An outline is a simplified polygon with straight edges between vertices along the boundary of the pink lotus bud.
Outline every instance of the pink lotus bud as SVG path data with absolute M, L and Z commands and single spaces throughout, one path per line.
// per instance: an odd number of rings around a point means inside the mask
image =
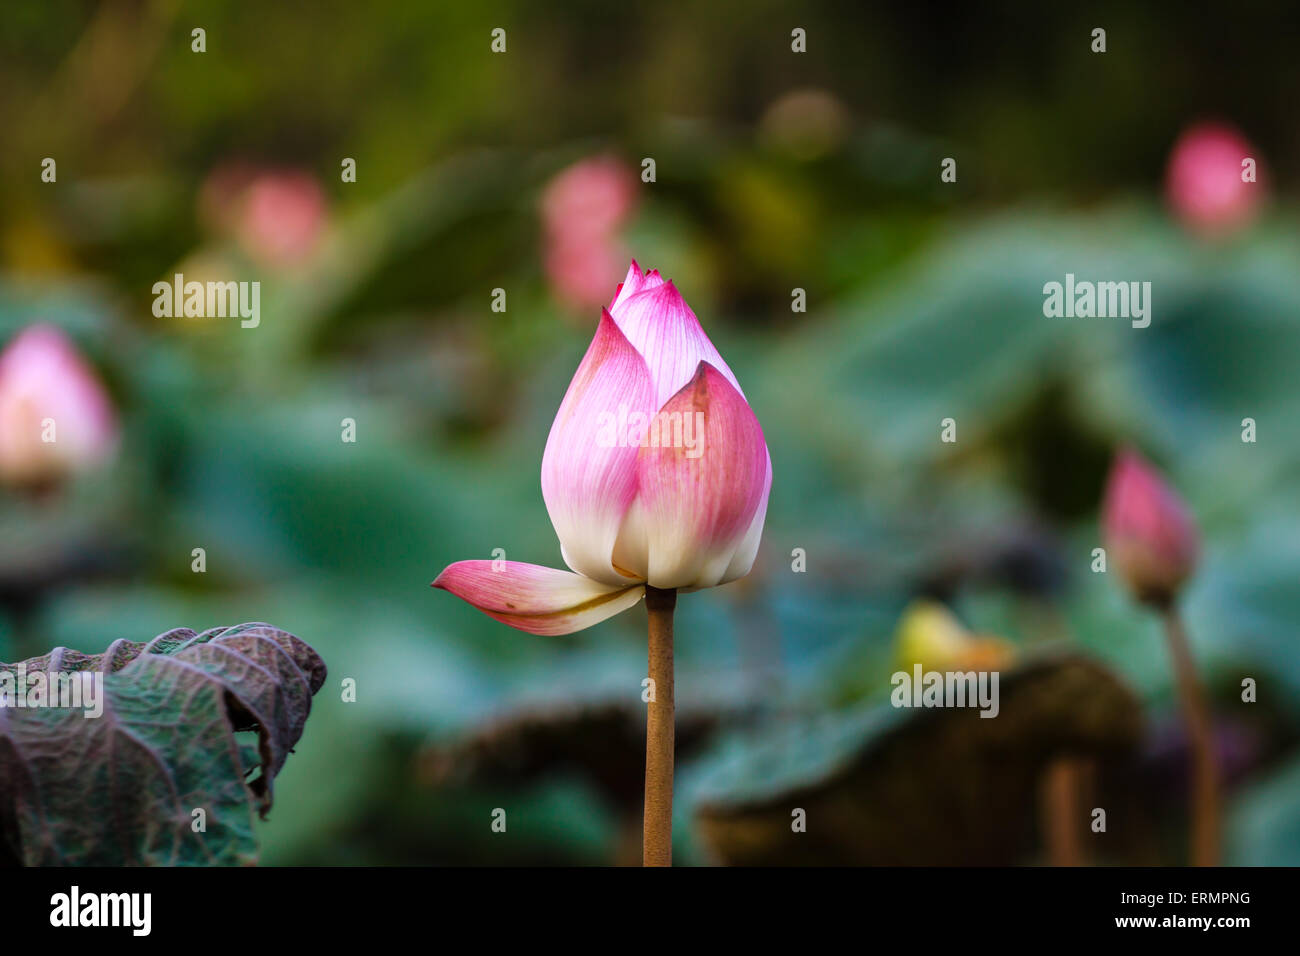
M 543 232 L 545 269 L 557 295 L 568 304 L 576 308 L 599 306 L 606 300 L 608 277 L 626 257 L 616 232 L 633 211 L 636 200 L 635 176 L 614 157 L 600 156 L 582 160 L 557 174 L 544 189 L 540 204 Z
M 1122 449 L 1111 470 L 1103 506 L 1103 532 L 1109 558 L 1137 599 L 1162 607 L 1172 601 L 1195 567 L 1199 550 L 1197 530 L 1182 501 L 1155 470 L 1132 449 Z
M 615 158 L 606 155 L 581 160 L 558 173 L 545 187 L 541 201 L 543 224 L 548 234 L 556 239 L 575 240 L 611 233 L 619 227 L 631 213 L 636 201 L 635 178 L 631 171 Z
M 1215 124 L 1202 124 L 1187 129 L 1175 143 L 1169 159 L 1166 189 L 1168 200 L 1175 213 L 1191 230 L 1210 235 L 1228 233 L 1248 223 L 1255 215 L 1261 198 L 1262 182 L 1243 180 L 1243 174 L 1259 177 L 1258 169 L 1248 170 L 1244 160 L 1258 161 L 1251 145 L 1233 128 Z
M 544 267 L 554 293 L 564 304 L 576 310 L 605 304 L 608 294 L 608 275 L 617 273 L 626 256 L 620 243 L 613 236 L 600 236 L 581 242 L 549 242 L 544 254 Z
M 596 334 L 560 406 L 542 459 L 542 493 L 570 572 L 508 562 L 464 561 L 449 566 L 434 583 L 514 627 L 538 633 L 567 633 L 587 627 L 637 602 L 647 584 L 662 589 L 695 589 L 719 585 L 745 576 L 753 565 L 762 532 L 771 482 L 771 463 L 763 433 L 736 380 L 676 288 L 653 271 L 644 276 L 634 261 L 611 306 L 603 311 Z
M 319 183 L 309 174 L 294 172 L 263 174 L 254 180 L 247 191 L 239 234 L 252 256 L 273 266 L 292 266 L 307 258 L 314 249 L 324 229 L 325 218 L 325 199 Z
M 51 325 L 32 325 L 20 333 L 0 354 L 0 480 L 21 487 L 43 487 L 97 463 L 111 451 L 116 442 L 117 424 L 108 396 L 92 369 L 83 361 L 62 331 Z
M 310 256 L 323 234 L 327 220 L 326 200 L 320 185 L 314 177 L 304 172 L 259 169 L 242 163 L 231 163 L 218 168 L 209 176 L 200 193 L 199 212 L 202 219 L 219 232 L 233 235 L 249 257 L 272 268 L 293 267 Z

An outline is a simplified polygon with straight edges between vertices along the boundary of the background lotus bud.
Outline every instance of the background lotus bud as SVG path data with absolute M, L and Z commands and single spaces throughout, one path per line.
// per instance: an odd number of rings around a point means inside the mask
M 762 430 L 733 375 L 672 283 L 653 271 L 644 275 L 634 261 L 610 308 L 603 310 L 596 334 L 561 403 L 543 454 L 541 488 L 565 560 L 575 573 L 510 563 L 494 572 L 484 571 L 489 562 L 459 562 L 447 568 L 435 583 L 512 626 L 540 633 L 567 633 L 590 625 L 636 602 L 646 585 L 663 590 L 708 588 L 745 576 L 754 562 L 763 527 L 771 483 L 771 463 Z
M 249 185 L 238 230 L 242 242 L 254 258 L 276 267 L 292 266 L 306 259 L 314 249 L 323 231 L 326 217 L 325 200 L 320 185 L 313 176 L 299 172 L 276 172 L 261 174 Z
M 61 330 L 51 325 L 33 325 L 21 332 L 0 354 L 0 481 L 19 487 L 45 487 L 102 460 L 116 443 L 117 427 L 114 412 L 103 386 Z
M 1167 607 L 1195 567 L 1199 548 L 1196 528 L 1182 501 L 1150 464 L 1132 449 L 1123 449 L 1117 456 L 1110 473 L 1103 506 L 1103 534 L 1109 560 L 1139 601 Z
M 541 209 L 545 228 L 557 238 L 579 239 L 585 236 L 610 233 L 620 226 L 636 205 L 635 176 L 621 161 L 611 156 L 595 156 L 578 161 L 555 175 L 543 190 Z
M 1167 173 L 1166 191 L 1168 200 L 1175 213 L 1189 228 L 1204 234 L 1223 234 L 1241 227 L 1254 218 L 1262 196 L 1263 182 L 1243 182 L 1243 159 L 1258 159 L 1252 146 L 1233 128 L 1217 124 L 1201 124 L 1188 129 L 1178 139 L 1171 151 Z
M 620 243 L 612 236 L 599 236 L 582 242 L 549 242 L 544 253 L 544 267 L 553 291 L 557 298 L 568 307 L 576 311 L 605 304 L 608 294 L 608 276 L 616 273 L 627 257 Z
M 250 258 L 274 269 L 295 266 L 310 256 L 323 234 L 327 219 L 327 204 L 321 186 L 311 174 L 295 170 L 265 170 L 241 163 L 231 163 L 218 168 L 210 175 L 199 193 L 199 216 L 219 233 L 233 235 Z
M 900 667 L 909 671 L 918 663 L 926 671 L 994 670 L 1013 663 L 1015 655 L 1015 646 L 1002 638 L 990 635 L 971 635 L 945 606 L 933 601 L 917 600 L 908 605 L 900 619 L 895 638 L 897 660 Z
M 547 275 L 557 296 L 572 308 L 598 307 L 607 301 L 609 276 L 616 273 L 627 255 L 616 232 L 630 215 L 636 204 L 636 182 L 633 172 L 614 157 L 600 156 L 582 160 L 557 174 L 544 188 L 540 202 L 544 247 L 543 259 Z

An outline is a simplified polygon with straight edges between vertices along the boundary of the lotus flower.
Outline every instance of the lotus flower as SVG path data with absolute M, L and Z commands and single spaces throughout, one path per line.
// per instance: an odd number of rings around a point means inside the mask
M 449 566 L 434 582 L 496 619 L 526 632 L 550 635 L 570 633 L 591 626 L 639 602 L 646 588 L 691 590 L 719 585 L 747 575 L 753 564 L 763 528 L 771 482 L 771 462 L 761 428 L 736 379 L 671 281 L 664 281 L 656 270 L 643 275 L 634 260 L 609 307 L 603 310 L 595 336 L 560 405 L 541 462 L 542 493 L 569 571 L 509 561 L 462 561 Z
M 1197 530 L 1182 501 L 1155 470 L 1135 451 L 1124 448 L 1117 457 L 1110 474 L 1103 507 L 1103 529 L 1108 553 L 1129 588 L 1140 601 L 1167 606 L 1194 569 L 1199 551 Z
M 613 157 L 597 156 L 583 159 L 557 174 L 544 189 L 540 203 L 545 246 L 544 261 L 548 277 L 557 296 L 569 306 L 584 308 L 602 305 L 608 293 L 608 277 L 625 259 L 624 247 L 617 237 L 618 230 L 634 209 L 636 202 L 636 177 L 623 163 Z
M 1163 617 L 1175 677 L 1192 752 L 1190 855 L 1193 866 L 1216 866 L 1219 859 L 1221 803 L 1218 764 L 1212 714 L 1205 689 L 1201 684 L 1185 627 L 1176 607 L 1177 595 L 1195 567 L 1199 550 L 1199 534 L 1184 504 L 1151 465 L 1130 449 L 1123 449 L 1113 465 L 1103 503 L 1103 526 L 1107 549 L 1127 586 L 1139 601 L 1150 606 Z
M 318 180 L 309 173 L 296 170 L 264 169 L 241 163 L 234 163 L 216 168 L 199 191 L 199 216 L 220 233 L 233 236 L 245 253 L 258 263 L 269 268 L 285 269 L 300 265 L 312 255 L 326 230 L 329 217 L 325 194 Z
M 1217 124 L 1202 124 L 1186 129 L 1172 148 L 1166 179 L 1166 190 L 1169 203 L 1184 224 L 1194 231 L 1208 235 L 1228 234 L 1250 221 L 1255 215 L 1261 196 L 1262 182 L 1246 182 L 1242 181 L 1243 161 L 1256 155 L 1251 145 L 1233 128 Z
M 45 487 L 104 458 L 115 444 L 117 427 L 114 412 L 103 386 L 61 330 L 51 325 L 32 325 L 20 333 L 0 354 L 0 480 L 16 486 Z
M 326 219 L 326 206 L 324 194 L 318 181 L 309 174 L 297 172 L 266 173 L 254 180 L 248 190 L 240 233 L 241 239 L 256 259 L 277 267 L 293 266 L 303 261 L 311 254 L 324 231 Z

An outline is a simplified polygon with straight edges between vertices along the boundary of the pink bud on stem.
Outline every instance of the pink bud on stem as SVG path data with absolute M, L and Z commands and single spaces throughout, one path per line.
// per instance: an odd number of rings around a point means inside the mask
M 1199 534 L 1184 504 L 1154 468 L 1135 451 L 1126 447 L 1118 454 L 1110 474 L 1103 507 L 1103 528 L 1108 553 L 1133 596 L 1162 615 L 1193 759 L 1191 811 L 1190 860 L 1196 866 L 1216 866 L 1220 847 L 1220 788 L 1211 717 L 1204 690 L 1199 679 L 1183 622 L 1176 608 L 1176 598 L 1195 567 L 1199 551 Z
M 118 421 L 109 396 L 94 371 L 63 331 L 54 325 L 35 324 L 24 329 L 0 351 L 0 483 L 34 494 L 51 491 L 73 475 L 91 469 L 109 456 L 117 444 Z
M 434 582 L 502 623 L 534 634 L 559 635 L 585 629 L 646 599 L 648 615 L 649 674 L 654 696 L 648 699 L 643 857 L 645 865 L 670 865 L 674 737 L 673 615 L 677 592 L 714 587 L 745 577 L 753 566 L 761 539 L 772 480 L 771 460 L 761 427 L 737 380 L 674 285 L 654 270 L 644 274 L 634 260 L 608 307 L 603 309 L 592 341 L 558 409 L 541 463 L 541 491 L 569 571 L 512 561 L 468 560 L 449 565 Z

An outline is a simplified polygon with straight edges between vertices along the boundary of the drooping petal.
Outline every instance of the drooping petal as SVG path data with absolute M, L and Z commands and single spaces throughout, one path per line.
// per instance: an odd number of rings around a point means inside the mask
M 726 376 L 707 362 L 700 362 L 693 379 L 663 406 L 638 456 L 639 495 L 637 511 L 645 541 L 648 584 L 662 588 L 699 588 L 721 584 L 743 545 L 756 550 L 757 540 L 747 541 L 770 486 L 770 461 L 762 430 L 754 413 Z
M 620 572 L 611 561 L 620 524 L 637 491 L 638 424 L 644 425 L 653 411 L 653 392 L 645 362 L 623 335 L 607 311 L 603 311 L 597 332 L 565 395 L 553 424 L 542 460 L 541 483 L 544 499 L 566 561 L 573 570 L 609 585 L 627 585 L 635 576 Z
M 641 292 L 661 286 L 665 283 L 657 269 L 643 275 L 635 259 L 633 259 L 624 282 L 619 284 L 614 298 L 609 307 L 612 312 L 625 301 L 632 296 Z
M 523 631 L 541 635 L 562 635 L 585 629 L 636 604 L 644 596 L 644 586 L 610 587 L 569 571 L 512 561 L 468 560 L 452 564 L 437 577 L 432 586 L 449 591 L 495 619 Z
M 655 408 L 660 408 L 692 379 L 700 362 L 706 362 L 720 372 L 737 391 L 741 391 L 738 381 L 707 336 L 698 320 L 672 282 L 668 281 L 646 287 L 630 296 L 620 296 L 611 313 L 630 343 L 645 359 L 655 391 Z

